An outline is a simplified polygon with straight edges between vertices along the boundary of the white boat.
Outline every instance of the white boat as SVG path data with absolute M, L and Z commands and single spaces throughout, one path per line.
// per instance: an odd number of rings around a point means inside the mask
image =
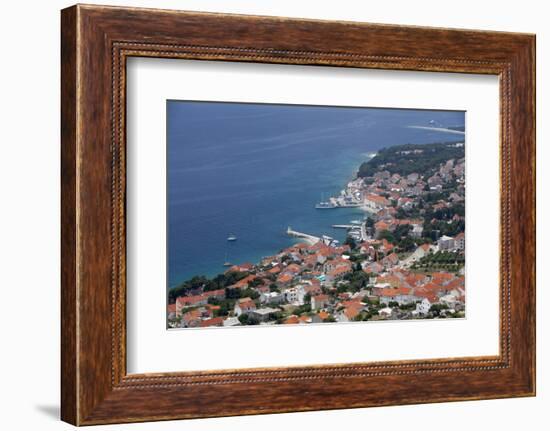
M 237 237 L 233 234 L 229 234 L 228 238 L 227 236 L 227 241 L 236 241 L 237 239 Z
M 326 201 L 325 202 L 324 197 L 322 194 L 321 200 L 317 205 L 316 203 L 315 208 L 318 209 L 332 209 L 337 207 L 337 206 L 332 200 Z
M 317 209 L 332 209 L 338 207 L 331 202 L 320 202 L 314 206 Z

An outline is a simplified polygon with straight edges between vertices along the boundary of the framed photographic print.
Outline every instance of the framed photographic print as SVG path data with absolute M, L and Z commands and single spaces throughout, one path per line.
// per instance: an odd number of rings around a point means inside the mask
M 535 394 L 535 248 L 534 35 L 79 5 L 62 11 L 62 420 L 80 425 L 526 396 Z

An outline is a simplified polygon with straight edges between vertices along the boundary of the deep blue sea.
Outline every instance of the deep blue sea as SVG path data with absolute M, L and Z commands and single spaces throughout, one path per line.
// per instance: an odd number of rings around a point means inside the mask
M 382 147 L 410 143 L 429 143 L 464 139 L 461 135 L 408 127 L 413 126 L 464 126 L 464 112 L 255 104 L 167 101 L 168 179 L 168 286 L 174 286 L 195 275 L 212 276 L 224 271 L 223 263 L 226 259 L 233 263 L 255 262 L 288 246 L 295 241 L 285 235 L 287 227 L 316 235 L 327 234 L 343 241 L 346 231 L 331 228 L 331 224 L 345 224 L 364 215 L 360 209 L 315 210 L 314 204 L 339 192 L 354 175 L 360 164 L 368 158 L 368 154 Z M 236 242 L 227 242 L 230 232 L 239 238 Z

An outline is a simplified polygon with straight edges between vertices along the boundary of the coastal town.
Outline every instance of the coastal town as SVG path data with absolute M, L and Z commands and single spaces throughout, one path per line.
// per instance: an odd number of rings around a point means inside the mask
M 339 207 L 358 207 L 364 215 L 361 219 L 326 227 L 330 229 L 346 229 L 346 239 L 341 243 L 328 235 L 317 236 L 296 231 L 289 227 L 286 233 L 296 239 L 294 244 L 258 262 L 234 264 L 213 278 L 197 276 L 168 291 L 168 328 L 228 327 L 250 325 L 302 324 L 417 319 L 461 318 L 465 316 L 465 162 L 463 141 L 433 144 L 409 144 L 384 148 L 362 165 L 354 177 L 339 194 L 315 205 L 317 211 L 339 211 Z

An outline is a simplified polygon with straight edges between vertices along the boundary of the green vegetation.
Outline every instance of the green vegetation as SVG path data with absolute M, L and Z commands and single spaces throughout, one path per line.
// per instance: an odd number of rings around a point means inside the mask
M 443 163 L 450 159 L 459 159 L 464 158 L 464 147 L 456 147 L 450 145 L 463 141 L 454 141 L 450 142 L 429 144 L 409 144 L 390 147 L 379 150 L 376 156 L 367 162 L 362 163 L 358 172 L 358 177 L 371 177 L 376 173 L 380 171 L 387 170 L 390 174 L 397 173 L 404 176 L 417 172 L 422 172 L 425 176 L 430 175 Z
M 377 239 L 381 240 L 384 239 L 391 243 L 395 243 L 396 240 L 393 234 L 393 233 L 388 230 L 383 230 L 378 234 Z
M 245 313 L 243 314 L 241 314 L 238 318 L 239 322 L 243 325 L 259 325 L 259 320 Z
M 247 273 L 232 271 L 231 272 L 219 274 L 212 279 L 210 279 L 204 276 L 196 276 L 173 288 L 169 289 L 168 296 L 169 294 L 169 302 L 173 303 L 177 297 L 187 295 L 192 291 L 202 288 L 206 291 L 211 291 L 225 288 L 236 283 L 238 281 L 246 277 Z
M 369 281 L 369 277 L 363 270 L 357 270 L 345 275 L 344 279 L 350 283 L 347 286 L 347 291 L 352 292 L 356 292 L 366 287 Z
M 348 236 L 345 241 L 344 244 L 349 246 L 351 250 L 355 250 L 357 247 L 356 241 L 352 238 Z
M 304 313 L 308 313 L 311 312 L 311 305 L 309 304 L 305 304 L 297 307 L 293 310 L 293 314 L 298 315 L 298 316 Z
M 430 314 L 431 312 L 433 316 L 441 317 L 445 317 L 441 315 L 441 311 L 443 310 L 447 310 L 449 307 L 445 304 L 433 304 L 430 308 Z
M 427 272 L 432 272 L 442 270 L 449 272 L 458 272 L 464 265 L 465 259 L 463 253 L 451 251 L 437 251 L 439 252 L 429 254 L 425 256 L 411 266 L 412 270 Z
M 249 287 L 249 288 L 244 289 L 232 288 L 226 288 L 225 290 L 226 298 L 229 299 L 237 299 L 249 297 L 254 300 L 258 298 L 259 298 L 260 295 L 256 290 Z
M 221 300 L 214 298 L 209 298 L 208 303 L 212 305 L 216 305 L 220 306 L 220 309 L 214 311 L 214 317 L 218 317 L 220 316 L 224 317 L 229 315 L 229 313 L 233 311 L 236 299 L 225 299 Z

